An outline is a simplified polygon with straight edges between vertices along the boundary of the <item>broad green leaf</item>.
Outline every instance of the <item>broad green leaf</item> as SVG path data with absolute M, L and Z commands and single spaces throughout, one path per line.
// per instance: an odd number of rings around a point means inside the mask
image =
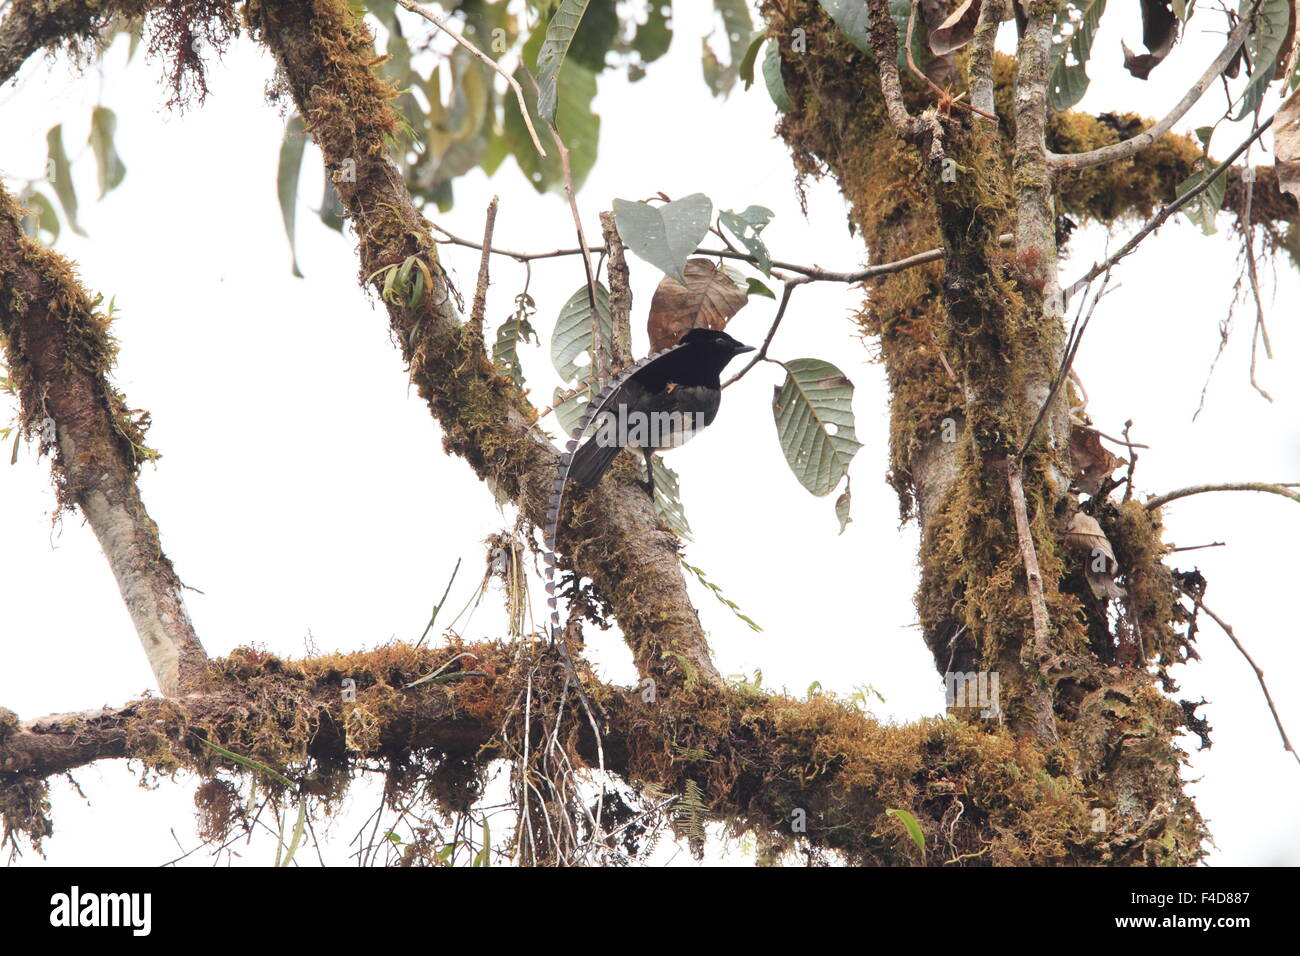
M 775 300 L 775 294 L 770 288 L 760 281 L 753 278 L 746 279 L 747 285 L 747 295 L 753 296 L 757 295 L 769 298 Z
M 856 439 L 852 409 L 853 385 L 836 366 L 821 360 L 804 358 L 784 363 L 787 373 L 785 384 L 774 391 L 773 411 L 780 445 L 795 476 L 813 495 L 822 496 L 832 491 L 848 471 L 849 464 L 861 445 Z
M 706 82 L 715 96 L 725 96 L 734 84 L 751 39 L 753 28 L 749 10 L 746 0 L 714 0 L 715 9 L 720 13 L 728 49 L 728 64 L 724 68 L 719 62 L 707 38 L 702 39 L 704 71 Z
M 306 142 L 305 123 L 300 115 L 295 114 L 287 123 L 280 151 L 277 176 L 277 191 L 285 229 L 289 242 L 292 260 L 292 272 L 295 277 L 302 277 L 296 258 L 295 226 L 297 194 L 303 155 Z
M 543 120 L 554 123 L 558 102 L 558 89 L 559 77 L 570 47 L 589 4 L 589 0 L 563 0 L 547 25 L 545 39 L 536 57 L 537 81 L 539 90 L 537 110 Z
M 924 834 L 918 822 L 910 812 L 898 809 L 886 809 L 887 814 L 897 818 L 920 851 L 924 860 L 926 849 L 926 843 Z
M 655 504 L 656 511 L 661 519 L 669 526 L 678 537 L 688 541 L 692 539 L 691 529 L 684 513 L 684 506 L 680 497 L 680 484 L 678 474 L 663 463 L 662 456 L 656 454 L 652 459 L 654 472 Z
M 596 159 L 601 119 L 592 111 L 592 103 L 597 91 L 596 74 L 577 63 L 569 61 L 559 75 L 556 125 L 570 153 L 570 161 L 575 189 L 581 188 Z M 545 159 L 539 156 L 529 136 L 515 98 L 512 94 L 504 100 L 504 134 L 521 170 L 538 192 L 563 189 L 563 170 L 557 151 L 548 145 Z M 521 68 L 515 75 L 541 138 L 549 145 L 549 136 L 537 113 L 535 91 Z M 544 34 L 538 29 L 524 47 L 523 57 L 527 60 L 532 49 L 541 45 Z
M 635 254 L 685 285 L 683 270 L 687 260 L 708 232 L 713 206 L 707 196 L 697 193 L 657 207 L 650 204 L 614 199 L 613 206 L 618 230 L 622 239 Z
M 1052 54 L 1052 67 L 1049 79 L 1049 102 L 1053 110 L 1061 111 L 1072 108 L 1084 97 L 1090 81 L 1086 69 L 1101 16 L 1105 13 L 1106 0 L 1070 0 L 1061 6 L 1057 14 Z M 1063 34 L 1063 28 L 1068 23 L 1072 31 L 1067 39 Z
M 48 159 L 47 178 L 52 186 L 71 228 L 79 235 L 86 236 L 85 232 L 79 225 L 76 218 L 78 205 L 75 189 L 71 176 L 70 165 L 63 143 L 61 125 L 56 125 L 47 132 Z
M 780 50 L 776 39 L 771 39 L 768 44 L 765 52 L 763 64 L 763 73 L 767 89 L 770 97 L 779 110 L 783 112 L 790 112 L 791 104 L 786 90 L 782 73 L 782 63 Z
M 866 0 L 819 0 L 821 6 L 841 30 L 857 48 L 868 55 L 872 54 L 869 31 L 869 15 Z M 901 48 L 906 34 L 900 34 L 899 43 Z
M 583 388 L 572 397 L 562 402 L 559 399 L 571 390 L 558 388 L 554 390 L 552 401 L 555 416 L 566 436 L 571 435 L 578 424 L 592 398 L 592 392 L 588 381 Z
M 640 55 L 642 64 L 647 64 L 663 56 L 671 46 L 672 32 L 669 22 L 672 8 L 670 0 L 651 0 L 646 23 L 639 26 L 631 47 Z
M 1276 70 L 1276 63 L 1287 35 L 1291 16 L 1292 0 L 1262 0 L 1254 27 L 1247 37 L 1244 44 L 1252 69 L 1251 77 L 1242 94 L 1240 108 L 1234 119 L 1240 120 L 1253 113 L 1260 104 Z M 1244 16 L 1255 6 L 1256 0 L 1240 0 L 1239 12 Z
M 1214 234 L 1217 230 L 1214 219 L 1222 206 L 1226 190 L 1228 176 L 1225 174 L 1220 176 L 1181 210 L 1192 222 L 1200 226 L 1206 235 Z M 1214 167 L 1207 164 L 1177 186 L 1177 196 L 1181 197 L 1202 183 L 1209 175 Z
M 120 185 L 124 178 L 126 169 L 115 147 L 116 117 L 112 110 L 97 106 L 92 113 L 91 127 L 89 141 L 97 162 L 98 182 L 101 199 L 109 191 Z
M 557 320 L 551 343 L 551 355 L 554 366 L 564 381 L 575 383 L 581 374 L 583 381 L 590 376 L 595 345 L 593 324 L 587 287 L 583 285 L 565 303 Z M 603 340 L 607 349 L 612 341 L 612 322 L 609 310 L 609 292 L 603 284 L 596 283 L 596 305 L 600 320 Z M 585 353 L 589 361 L 580 365 L 576 360 Z
M 719 217 L 722 225 L 737 238 L 757 261 L 757 266 L 764 275 L 770 277 L 772 268 L 770 255 L 759 235 L 774 216 L 772 210 L 752 204 L 742 212 L 722 211 Z
M 574 36 L 565 62 L 577 63 L 598 74 L 607 67 L 607 54 L 614 48 L 619 35 L 620 24 L 617 0 L 588 0 L 587 8 Z

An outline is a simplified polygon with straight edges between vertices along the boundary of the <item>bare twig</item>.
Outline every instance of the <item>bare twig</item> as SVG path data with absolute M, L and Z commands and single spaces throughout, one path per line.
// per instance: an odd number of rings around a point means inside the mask
M 1181 552 L 1226 546 L 1226 542 L 1217 541 L 1201 545 L 1172 547 L 1168 550 L 1172 553 Z
M 724 384 L 724 388 L 736 382 L 761 361 L 766 360 L 768 349 L 783 318 L 793 291 L 796 286 L 812 281 L 805 276 L 789 280 L 785 283 L 781 299 L 777 312 L 760 349 L 750 361 Z
M 796 273 L 814 281 L 840 282 L 854 284 L 884 275 L 893 274 L 918 266 L 943 260 L 945 254 L 942 248 L 934 248 L 896 261 L 874 265 L 852 272 L 835 271 L 777 260 L 772 261 L 772 268 Z M 490 252 L 524 263 L 542 259 L 584 254 L 582 248 L 563 248 L 537 253 L 520 252 L 493 247 Z M 752 255 L 724 249 L 701 248 L 695 250 L 695 254 L 743 261 L 757 265 L 757 259 Z M 446 237 L 445 242 L 477 250 L 483 249 L 481 243 L 455 235 L 441 226 L 432 225 L 435 230 Z M 1015 237 L 1009 233 L 999 236 L 999 244 L 1010 245 Z M 589 247 L 588 254 L 606 254 L 608 250 L 603 247 Z
M 1243 16 L 1229 35 L 1224 47 L 1203 74 L 1166 116 L 1148 129 L 1126 140 L 1082 153 L 1072 154 L 1048 153 L 1048 161 L 1056 170 L 1076 170 L 1131 157 L 1159 140 L 1185 115 L 1229 64 L 1249 32 L 1257 8 L 1262 0 L 1258 0 L 1250 14 Z
M 470 320 L 481 336 L 485 317 L 487 289 L 489 282 L 489 264 L 491 243 L 499 199 L 495 195 L 487 208 L 483 244 L 483 251 L 481 255 L 475 295 L 472 307 Z
M 1265 319 L 1265 314 L 1259 285 L 1256 260 L 1254 252 L 1254 236 L 1251 219 L 1255 186 L 1253 167 L 1248 167 L 1252 175 L 1246 181 L 1246 199 L 1241 223 L 1248 274 L 1252 295 L 1256 308 L 1256 319 L 1252 334 L 1250 369 L 1249 377 L 1252 386 L 1269 402 L 1273 401 L 1271 395 L 1258 384 L 1256 377 L 1258 345 L 1262 337 L 1267 358 L 1271 360 L 1273 357 Z
M 1188 589 L 1180 585 L 1180 589 L 1191 598 L 1195 605 L 1215 621 L 1250 665 L 1256 676 L 1282 740 L 1284 748 L 1300 763 L 1300 756 L 1292 745 L 1277 710 L 1264 678 L 1264 672 L 1255 662 L 1235 634 L 1232 627 L 1212 610 L 1205 605 L 1203 601 Z
M 1016 456 L 1008 456 L 1007 462 L 1009 487 L 1018 540 L 1026 573 L 1033 625 L 1033 656 L 1038 667 L 1038 674 L 1029 673 L 1031 683 L 1037 678 L 1045 681 L 1045 671 L 1049 656 L 1049 642 L 1050 620 L 1047 611 L 1042 578 L 1027 512 L 1020 463 Z M 1038 732 L 1041 739 L 1056 742 L 1058 738 L 1050 695 L 1044 686 L 1033 684 L 1031 691 L 1037 712 Z
M 1285 497 L 1300 503 L 1300 492 L 1292 490 L 1290 483 L 1242 482 L 1230 483 L 1204 484 L 1184 488 L 1158 495 L 1148 500 L 1145 504 L 1146 509 L 1152 510 L 1178 499 L 1202 493 L 1225 491 L 1247 491 L 1269 493 Z
M 495 72 L 503 76 L 515 95 L 521 115 L 526 126 L 533 144 L 539 155 L 543 157 L 547 155 L 541 144 L 533 124 L 519 83 L 494 60 L 448 26 L 441 18 L 410 0 L 395 0 L 403 8 L 422 17 L 432 23 Z
M 1211 185 L 1218 177 L 1224 174 L 1231 165 L 1273 122 L 1274 117 L 1270 117 L 1252 131 L 1251 135 L 1241 144 L 1200 183 L 1181 197 L 1166 205 L 1152 218 L 1113 255 L 1103 262 L 1090 268 L 1088 272 L 1067 289 L 1064 296 L 1066 301 L 1077 291 L 1133 252 L 1144 239 L 1169 218 Z

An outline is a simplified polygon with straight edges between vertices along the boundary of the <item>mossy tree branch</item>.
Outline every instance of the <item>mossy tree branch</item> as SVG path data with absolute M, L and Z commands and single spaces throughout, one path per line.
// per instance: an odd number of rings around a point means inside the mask
M 181 598 L 182 585 L 161 546 L 158 529 L 147 513 L 136 482 L 139 465 L 153 454 L 144 445 L 145 418 L 136 418 L 107 378 L 117 349 L 109 331 L 109 318 L 98 312 L 64 258 L 43 248 L 21 230 L 22 210 L 0 186 L 0 337 L 20 401 L 21 427 L 29 439 L 40 433 L 43 450 L 53 453 L 53 470 L 61 507 L 77 507 L 89 522 L 115 575 L 128 612 L 162 692 L 168 696 L 201 688 L 207 659 Z

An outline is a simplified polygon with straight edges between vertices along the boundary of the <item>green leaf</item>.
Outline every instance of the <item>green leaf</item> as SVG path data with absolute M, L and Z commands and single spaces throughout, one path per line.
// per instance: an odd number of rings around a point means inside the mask
M 56 125 L 47 132 L 48 160 L 48 180 L 52 186 L 70 226 L 77 235 L 87 235 L 77 222 L 77 197 L 71 175 L 70 164 L 63 145 L 61 125 Z
M 1058 9 L 1053 42 L 1052 63 L 1048 92 L 1051 107 L 1058 111 L 1070 109 L 1082 99 L 1090 82 L 1086 69 L 1101 16 L 1105 12 L 1106 0 L 1070 0 Z M 1067 40 L 1063 35 L 1063 26 L 1071 24 L 1072 32 Z
M 1224 174 L 1215 179 L 1209 186 L 1180 210 L 1193 222 L 1200 226 L 1206 235 L 1214 234 L 1217 230 L 1214 219 L 1222 206 L 1226 191 L 1228 176 Z M 1206 164 L 1177 186 L 1176 192 L 1178 197 L 1185 195 L 1205 180 L 1213 170 L 1213 166 Z
M 747 296 L 760 295 L 775 300 L 774 292 L 767 286 L 758 279 L 750 278 L 746 280 L 747 284 Z
M 661 206 L 615 199 L 613 207 L 619 234 L 632 252 L 684 285 L 683 269 L 687 260 L 708 232 L 713 207 L 709 198 L 700 192 Z
M 120 185 L 126 173 L 126 168 L 115 147 L 116 117 L 111 109 L 96 106 L 92 113 L 91 127 L 89 141 L 97 162 L 98 181 L 101 199 L 109 191 Z
M 706 37 L 702 39 L 704 71 L 706 82 L 715 96 L 723 96 L 729 92 L 740 72 L 740 67 L 750 43 L 753 28 L 749 10 L 746 0 L 714 0 L 714 7 L 721 15 L 729 53 L 728 65 L 722 68 Z
M 34 212 L 35 216 L 24 217 L 23 224 L 26 231 L 35 238 L 37 229 L 43 230 L 49 234 L 51 244 L 57 240 L 60 230 L 60 223 L 58 215 L 52 202 L 43 194 L 36 191 L 22 197 L 20 201 Z
M 868 55 L 872 55 L 869 32 L 869 15 L 866 0 L 819 0 L 821 6 L 841 30 L 857 48 Z M 899 44 L 901 48 L 905 34 L 900 34 Z
M 570 153 L 570 162 L 575 188 L 580 190 L 596 159 L 601 119 L 591 109 L 597 89 L 595 73 L 571 61 L 560 73 L 558 87 L 557 127 Z M 563 169 L 557 151 L 547 146 L 548 154 L 544 159 L 538 155 L 519 111 L 514 95 L 505 98 L 503 131 L 521 170 L 538 192 L 563 189 Z M 514 74 L 523 91 L 526 103 L 543 140 L 549 143 L 549 138 L 537 114 L 535 92 L 521 69 Z
M 681 538 L 688 541 L 692 539 L 691 529 L 685 515 L 684 508 L 680 495 L 680 483 L 678 474 L 663 463 L 661 455 L 654 455 L 651 460 L 653 464 L 655 497 L 654 504 L 659 517 Z
M 747 92 L 754 82 L 754 74 L 758 51 L 768 36 L 765 28 L 763 30 L 755 31 L 739 67 L 739 77 L 744 84 L 744 88 Z
M 537 109 L 541 118 L 547 122 L 554 122 L 558 103 L 558 86 L 560 73 L 572 42 L 588 6 L 589 0 L 562 0 L 559 7 L 552 16 L 547 27 L 545 39 L 536 57 L 537 81 L 539 90 Z
M 607 67 L 607 55 L 614 47 L 619 35 L 620 22 L 617 7 L 617 0 L 589 0 L 586 11 L 577 29 L 567 55 L 567 62 L 577 63 L 598 74 Z
M 914 816 L 907 811 L 898 809 L 887 809 L 886 813 L 893 816 L 899 820 L 908 834 L 921 852 L 923 862 L 925 857 L 926 845 L 924 833 Z
M 296 206 L 302 159 L 306 142 L 305 123 L 300 115 L 295 114 L 287 123 L 280 151 L 277 175 L 277 191 L 285 229 L 290 246 L 292 261 L 292 274 L 296 277 L 302 277 L 296 258 L 295 225 Z
M 594 347 L 594 332 L 588 291 L 585 285 L 577 290 L 564 305 L 557 320 L 551 343 L 551 355 L 554 366 L 565 382 L 573 382 L 581 376 L 583 381 L 591 376 Z M 601 325 L 603 340 L 607 347 L 612 341 L 612 322 L 609 310 L 609 292 L 603 284 L 597 282 L 595 299 Z M 589 356 L 589 361 L 581 366 L 575 360 L 585 353 Z
M 772 265 L 768 250 L 759 236 L 774 216 L 773 210 L 752 204 L 742 212 L 722 211 L 719 217 L 722 225 L 737 238 L 757 261 L 757 266 L 764 275 L 770 277 Z
M 791 103 L 786 90 L 782 73 L 782 60 L 778 42 L 773 38 L 768 44 L 765 52 L 763 64 L 763 73 L 767 89 L 770 97 L 779 110 L 786 112 L 791 111 Z
M 744 614 L 736 603 L 725 597 L 720 587 L 708 579 L 702 570 L 681 559 L 682 565 L 698 579 L 700 583 L 711 591 L 720 603 L 727 607 L 754 631 L 760 632 L 764 629 L 745 614 Z M 761 688 L 761 670 L 756 674 L 755 689 Z
M 861 445 L 856 439 L 852 409 L 853 385 L 836 366 L 821 360 L 804 358 L 784 363 L 788 375 L 782 387 L 774 390 L 773 411 L 780 445 L 795 476 L 813 495 L 827 495 L 848 472 L 849 464 Z
M 631 47 L 640 55 L 642 64 L 647 64 L 663 56 L 671 47 L 672 31 L 669 22 L 672 9 L 670 0 L 651 0 L 646 23 L 639 26 Z
M 1253 113 L 1260 104 L 1276 70 L 1276 63 L 1288 31 L 1292 4 L 1291 0 L 1262 0 L 1253 29 L 1247 36 L 1244 44 L 1253 72 L 1240 100 L 1241 106 L 1234 120 L 1240 120 Z M 1240 0 L 1239 12 L 1245 16 L 1255 4 L 1257 0 Z
M 552 400 L 556 418 L 566 435 L 571 435 L 579 423 L 592 397 L 592 393 L 589 380 L 584 380 L 584 387 L 570 398 L 562 402 L 560 400 L 570 389 L 555 388 Z
M 346 210 L 338 194 L 337 189 L 332 180 L 327 169 L 325 174 L 321 207 L 317 212 L 324 224 L 328 227 L 341 233 Z
M 527 343 L 530 339 L 535 343 L 539 342 L 537 334 L 529 320 L 536 310 L 534 300 L 526 293 L 521 293 L 516 298 L 516 311 L 500 327 L 493 348 L 493 358 L 496 365 L 506 370 L 516 385 L 522 389 L 524 378 L 518 355 L 518 344 L 522 342 Z

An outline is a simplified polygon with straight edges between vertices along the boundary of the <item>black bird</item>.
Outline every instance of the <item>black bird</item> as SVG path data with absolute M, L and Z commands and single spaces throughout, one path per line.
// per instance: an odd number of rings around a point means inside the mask
M 755 350 L 720 330 L 697 328 L 689 330 L 677 345 L 634 371 L 603 403 L 595 419 L 596 433 L 575 452 L 568 476 L 588 488 L 595 487 L 623 447 L 642 449 L 648 477 L 645 487 L 653 498 L 654 482 L 651 457 L 653 452 L 678 447 L 715 420 L 721 401 L 720 373 L 735 356 Z

